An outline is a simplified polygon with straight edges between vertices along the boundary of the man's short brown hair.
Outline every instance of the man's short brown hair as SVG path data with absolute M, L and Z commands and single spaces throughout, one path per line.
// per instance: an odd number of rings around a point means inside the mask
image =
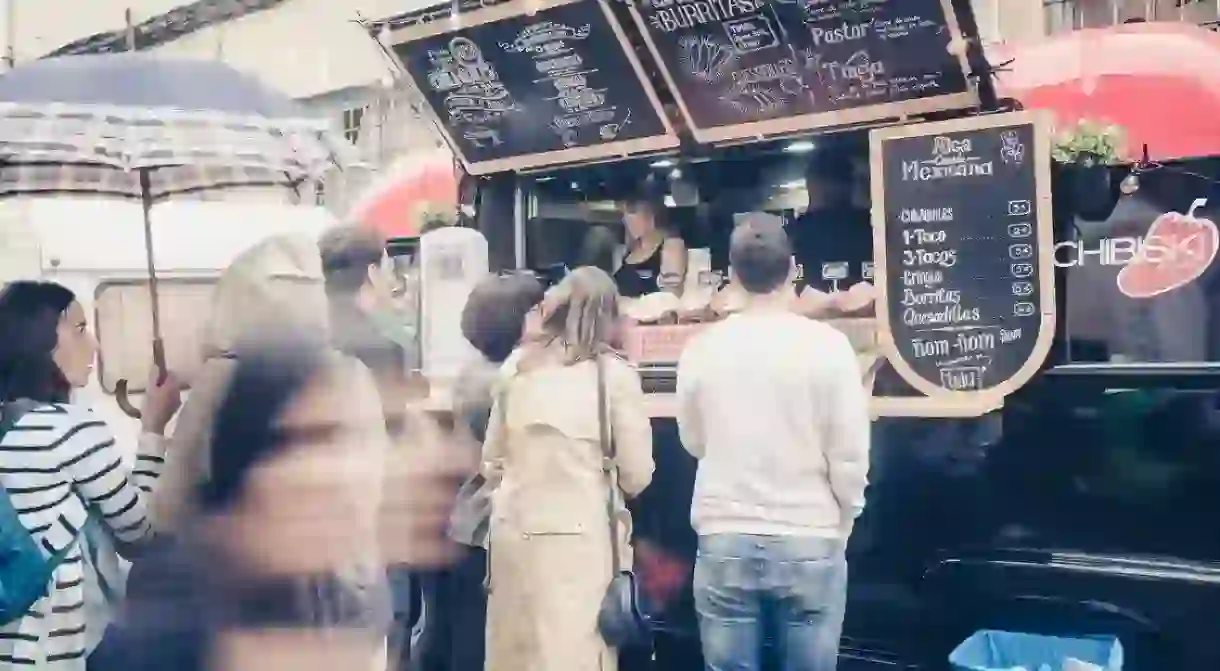
M 328 231 L 319 239 L 319 250 L 321 254 L 325 283 L 328 294 L 335 295 L 353 294 L 360 290 L 368 280 L 370 267 L 379 266 L 386 252 L 384 240 L 376 233 L 367 229 L 355 226 L 339 226 Z
M 774 291 L 788 280 L 792 262 L 792 246 L 784 227 L 783 218 L 763 212 L 751 212 L 740 218 L 731 235 L 729 257 L 732 271 L 744 289 L 751 294 L 766 294 Z

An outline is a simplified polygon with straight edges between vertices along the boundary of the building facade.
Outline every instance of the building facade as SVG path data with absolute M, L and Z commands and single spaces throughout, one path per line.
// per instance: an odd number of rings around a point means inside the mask
M 1204 25 L 1216 25 L 1220 20 L 1220 0 L 972 0 L 981 38 L 986 43 L 1003 42 L 1018 42 L 1085 28 L 1097 28 L 1137 21 L 1182 21 Z

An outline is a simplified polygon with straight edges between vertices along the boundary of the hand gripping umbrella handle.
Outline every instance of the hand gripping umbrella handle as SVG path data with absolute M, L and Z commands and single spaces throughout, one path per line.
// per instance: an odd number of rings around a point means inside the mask
M 152 227 L 151 213 L 152 201 L 149 168 L 139 169 L 139 179 L 141 190 L 145 249 L 148 273 L 153 337 L 153 363 L 158 372 L 157 385 L 163 384 L 167 377 L 167 372 L 160 319 L 160 304 L 157 277 L 153 254 Z M 142 414 L 130 401 L 128 397 L 129 386 L 127 380 L 116 381 L 116 401 L 122 411 L 131 418 L 140 419 Z
M 116 401 L 122 412 L 133 419 L 142 419 L 142 412 L 132 404 L 129 398 L 129 384 L 127 380 L 121 379 L 116 382 L 115 391 Z M 153 341 L 153 363 L 157 371 L 156 383 L 159 385 L 164 383 L 168 376 L 165 356 L 163 339 L 157 336 Z

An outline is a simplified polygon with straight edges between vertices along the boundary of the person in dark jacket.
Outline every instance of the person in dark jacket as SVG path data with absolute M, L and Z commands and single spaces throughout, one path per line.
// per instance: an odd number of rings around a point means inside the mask
M 406 427 L 407 375 L 407 352 L 404 346 L 389 336 L 387 324 L 394 319 L 395 277 L 387 268 L 388 260 L 384 240 L 374 233 L 357 227 L 346 226 L 331 229 L 319 240 L 325 287 L 330 302 L 333 345 L 340 351 L 361 361 L 371 372 L 377 384 L 387 430 L 392 438 L 401 438 Z M 403 667 L 410 665 L 412 634 L 422 612 L 424 598 L 416 576 L 405 566 L 391 566 L 387 569 L 395 623 L 390 638 L 391 656 L 397 659 L 394 666 Z
M 402 434 L 407 382 L 407 352 L 405 346 L 389 336 L 389 325 L 396 319 L 395 296 L 396 278 L 389 269 L 384 240 L 374 233 L 356 227 L 339 227 L 328 231 L 319 242 L 326 288 L 331 303 L 333 339 L 337 349 L 361 361 L 374 375 L 380 392 L 388 429 L 393 437 Z
M 543 284 L 527 272 L 488 277 L 477 285 L 468 298 L 462 314 L 461 329 L 464 336 L 483 356 L 471 364 L 458 376 L 452 398 L 455 427 L 480 445 L 485 439 L 501 368 L 529 331 L 527 323 L 544 296 Z M 440 576 L 438 583 L 438 629 L 426 666 L 427 671 L 482 671 L 484 664 L 487 597 L 484 586 L 487 559 L 486 546 L 490 508 L 487 496 L 492 486 L 477 475 L 462 487 L 451 521 L 450 536 L 462 546 L 463 554 L 454 567 Z

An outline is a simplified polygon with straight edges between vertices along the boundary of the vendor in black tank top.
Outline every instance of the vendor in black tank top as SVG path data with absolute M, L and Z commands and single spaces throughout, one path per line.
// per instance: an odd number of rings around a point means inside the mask
M 681 238 L 666 231 L 662 220 L 665 211 L 664 204 L 646 199 L 632 199 L 621 203 L 627 242 L 624 256 L 613 276 L 621 296 L 632 298 L 664 290 L 681 293 L 685 275 L 687 256 L 685 244 Z

